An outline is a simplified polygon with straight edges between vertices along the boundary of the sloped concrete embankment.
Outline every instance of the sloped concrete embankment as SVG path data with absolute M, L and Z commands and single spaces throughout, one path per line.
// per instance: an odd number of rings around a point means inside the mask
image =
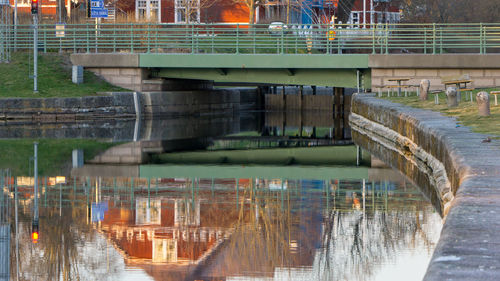
M 482 142 L 487 136 L 470 132 L 468 128 L 458 126 L 455 119 L 443 116 L 439 113 L 416 109 L 378 99 L 373 96 L 357 95 L 353 98 L 350 121 L 354 141 L 403 173 L 421 187 L 445 218 L 444 224 L 440 239 L 426 273 L 425 280 L 500 280 L 500 238 L 498 234 L 500 230 L 500 141 Z
M 131 92 L 119 93 L 107 93 L 101 96 L 96 96 L 76 98 L 42 98 L 36 99 L 16 98 L 0 99 L 0 123 L 7 122 L 69 122 L 83 120 L 90 120 L 110 118 L 135 118 L 138 114 L 142 117 L 159 117 L 205 115 L 217 115 L 232 114 L 240 111 L 240 90 L 220 90 L 203 91 L 179 91 L 135 93 Z

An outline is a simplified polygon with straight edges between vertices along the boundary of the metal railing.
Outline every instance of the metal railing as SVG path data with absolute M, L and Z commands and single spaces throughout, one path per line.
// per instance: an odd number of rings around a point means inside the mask
M 349 53 L 383 54 L 396 53 L 419 53 L 430 54 L 453 53 L 500 53 L 500 23 L 450 24 L 386 24 L 368 25 L 364 28 L 351 25 L 335 25 L 335 28 L 327 25 L 291 25 L 271 30 L 268 25 L 226 24 L 209 24 L 187 25 L 130 23 L 131 24 L 67 24 L 63 31 L 52 25 L 39 25 L 39 50 L 44 52 L 61 51 L 84 53 L 114 53 L 118 52 L 137 53 L 177 53 L 200 54 L 326 54 Z M 33 27 L 29 25 L 17 25 L 17 36 L 13 36 L 14 27 L 10 25 L 11 34 L 8 47 L 16 50 L 33 48 Z

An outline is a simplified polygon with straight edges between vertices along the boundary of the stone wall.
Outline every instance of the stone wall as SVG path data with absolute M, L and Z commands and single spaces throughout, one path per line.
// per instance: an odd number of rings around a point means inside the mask
M 389 85 L 397 85 L 394 81 L 388 81 L 388 79 L 404 77 L 412 79 L 404 84 L 409 85 L 418 85 L 422 79 L 429 79 L 431 82 L 431 90 L 444 90 L 444 86 L 441 81 L 441 77 L 457 76 L 468 74 L 473 81 L 471 86 L 475 88 L 479 88 L 500 87 L 500 54 L 437 54 L 433 55 L 429 54 L 390 54 L 388 55 L 370 55 L 368 64 L 371 69 L 371 80 L 372 90 L 376 92 L 379 89 Z
M 86 70 L 89 70 L 109 83 L 119 87 L 135 91 L 142 91 L 142 85 L 143 81 L 148 79 L 149 75 L 149 70 L 145 68 L 86 68 Z
M 0 99 L 0 123 L 33 122 L 71 122 L 83 120 L 109 119 L 135 119 L 137 114 L 134 99 L 134 93 L 108 93 L 100 96 L 76 98 L 50 98 L 30 99 L 18 98 Z M 144 93 L 137 93 L 141 117 L 165 116 L 216 115 L 234 114 L 239 111 L 240 103 L 239 90 L 212 90 L 210 91 L 180 91 Z
M 350 120 L 353 138 L 355 142 L 403 173 L 423 189 L 446 218 L 439 241 L 423 280 L 496 280 L 500 278 L 500 270 L 498 266 L 498 254 L 500 250 L 500 239 L 498 239 L 500 206 L 500 191 L 497 186 L 500 181 L 500 141 L 482 142 L 487 136 L 470 132 L 469 128 L 458 126 L 454 118 L 444 117 L 440 113 L 407 107 L 367 95 L 356 95 L 353 99 Z
M 390 85 L 396 85 L 396 82 L 387 80 L 391 78 L 407 77 L 411 80 L 402 83 L 405 85 L 418 85 L 422 79 L 429 79 L 431 83 L 431 90 L 444 90 L 444 86 L 441 81 L 441 77 L 454 76 L 458 76 L 468 74 L 473 81 L 470 85 L 474 88 L 485 88 L 500 87 L 500 67 L 496 69 L 481 69 L 477 68 L 473 69 L 457 69 L 435 68 L 412 69 L 410 68 L 395 68 L 373 69 L 371 70 L 372 76 L 372 90 L 375 91 Z

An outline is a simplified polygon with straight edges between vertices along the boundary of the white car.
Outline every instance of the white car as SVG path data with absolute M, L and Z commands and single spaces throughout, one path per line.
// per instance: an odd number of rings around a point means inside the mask
M 270 34 L 276 35 L 281 34 L 282 30 L 283 30 L 284 34 L 288 32 L 288 26 L 282 22 L 271 22 L 268 28 Z

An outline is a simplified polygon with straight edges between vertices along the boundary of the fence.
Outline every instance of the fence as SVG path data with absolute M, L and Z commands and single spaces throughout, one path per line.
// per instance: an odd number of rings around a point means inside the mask
M 326 25 L 290 26 L 283 25 L 270 29 L 268 25 L 226 24 L 208 24 L 188 25 L 129 23 L 131 24 L 66 24 L 63 29 L 56 29 L 56 25 L 39 25 L 39 50 L 44 52 L 59 51 L 94 53 L 125 52 L 134 53 L 246 54 L 318 54 L 351 53 L 385 54 L 394 53 L 421 53 L 430 54 L 453 53 L 496 53 L 500 51 L 500 23 L 453 24 L 387 24 L 369 25 L 365 28 L 357 28 L 347 25 L 324 26 Z M 29 25 L 17 25 L 17 36 L 13 36 L 14 26 L 7 25 L 12 35 L 6 35 L 11 39 L 5 41 L 11 49 L 23 50 L 33 48 L 33 27 Z

